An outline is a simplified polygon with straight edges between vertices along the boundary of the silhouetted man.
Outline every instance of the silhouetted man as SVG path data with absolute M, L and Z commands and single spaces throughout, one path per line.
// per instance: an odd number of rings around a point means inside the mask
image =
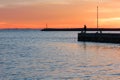
M 87 26 L 85 24 L 84 26 L 84 33 L 86 33 L 86 30 Z

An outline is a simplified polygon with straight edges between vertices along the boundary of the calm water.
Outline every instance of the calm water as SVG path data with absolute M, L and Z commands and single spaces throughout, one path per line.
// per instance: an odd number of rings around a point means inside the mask
M 77 42 L 77 33 L 79 32 L 52 32 L 30 31 L 18 31 L 12 30 L 14 31 L 0 31 L 0 80 L 120 80 L 120 45 L 118 44 L 93 43 L 87 42 L 86 43 L 82 42 Z

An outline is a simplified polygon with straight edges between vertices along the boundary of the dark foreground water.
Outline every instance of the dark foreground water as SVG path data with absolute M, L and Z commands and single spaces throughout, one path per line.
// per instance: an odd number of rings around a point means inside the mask
M 20 30 L 6 31 L 2 30 L 4 31 L 0 31 L 0 80 L 120 80 L 120 45 L 118 44 L 107 44 L 103 43 L 77 42 L 77 33 L 79 32 L 50 32 L 32 31 L 23 30 L 25 31 Z

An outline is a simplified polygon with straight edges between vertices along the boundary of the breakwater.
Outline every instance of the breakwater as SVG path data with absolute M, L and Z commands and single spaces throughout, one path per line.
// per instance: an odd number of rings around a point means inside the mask
M 78 33 L 78 41 L 82 41 L 86 42 L 84 41 L 91 42 L 96 42 L 109 43 L 120 43 L 120 33 Z
M 41 31 L 83 31 L 83 28 L 43 28 L 45 29 L 41 29 Z M 103 31 L 120 31 L 120 28 L 98 28 L 100 29 L 94 28 L 87 28 L 86 31 L 98 31 L 96 30 Z

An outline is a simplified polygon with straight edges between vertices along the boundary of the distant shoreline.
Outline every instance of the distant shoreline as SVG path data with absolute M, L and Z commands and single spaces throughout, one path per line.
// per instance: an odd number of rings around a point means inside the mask
M 41 32 L 41 29 L 37 29 L 25 28 L 9 28 L 5 29 L 0 29 L 1 30 L 40 30 Z

